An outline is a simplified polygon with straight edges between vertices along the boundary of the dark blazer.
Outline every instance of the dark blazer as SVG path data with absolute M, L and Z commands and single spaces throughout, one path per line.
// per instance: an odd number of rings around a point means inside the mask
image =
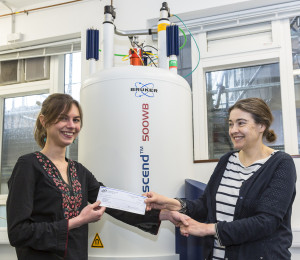
M 243 183 L 235 209 L 234 218 L 233 222 L 219 222 L 217 225 L 217 231 L 221 244 L 226 247 L 225 252 L 225 259 L 232 260 L 286 260 L 290 259 L 291 254 L 288 250 L 292 243 L 291 219 L 292 207 L 296 192 L 295 184 L 296 182 L 296 169 L 292 158 L 288 154 L 278 151 L 256 172 L 247 180 Z M 216 193 L 221 180 L 229 158 L 233 152 L 229 152 L 222 157 L 216 167 L 208 183 L 203 195 L 199 199 L 192 201 L 187 201 L 187 214 L 201 222 L 216 223 Z M 204 259 L 211 259 L 213 250 L 214 236 L 204 237 Z

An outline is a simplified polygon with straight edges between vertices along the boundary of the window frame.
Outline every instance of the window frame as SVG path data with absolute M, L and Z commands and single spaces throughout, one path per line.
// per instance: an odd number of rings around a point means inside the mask
M 6 227 L 0 227 L 0 244 L 7 244 L 5 243 L 9 244 L 8 240 L 7 229 Z M 7 194 L 3 194 L 1 195 L 0 193 L 0 206 L 6 206 L 7 196 L 8 196 Z
M 207 43 L 207 32 L 201 32 L 194 36 L 200 48 L 201 58 L 199 67 L 193 74 L 193 110 L 194 144 L 194 162 L 209 161 L 207 118 L 206 81 L 205 74 L 209 71 L 229 69 L 233 68 L 257 65 L 270 63 L 279 62 L 282 106 L 283 126 L 285 151 L 290 154 L 299 154 L 298 145 L 296 107 L 295 102 L 290 102 L 295 99 L 295 94 L 293 72 L 292 55 L 290 29 L 290 22 L 288 17 L 280 20 L 271 21 L 272 39 L 272 43 L 259 48 L 246 50 L 234 53 L 224 50 L 217 53 L 209 53 Z M 192 59 L 193 69 L 198 61 L 196 55 L 192 55 Z M 192 43 L 192 54 L 198 51 Z
M 5 98 L 8 98 L 24 96 L 40 94 L 50 94 L 58 92 L 64 93 L 64 55 L 57 55 L 51 57 L 50 64 L 50 80 L 44 80 L 17 84 L 13 84 L 5 86 L 0 86 L 0 118 L 1 116 L 0 125 L 0 158 L 2 154 L 2 137 L 3 133 L 4 101 Z M 7 200 L 7 194 L 0 194 L 0 203 L 4 203 L 2 202 Z M 2 161 L 0 160 L 0 170 L 1 168 Z

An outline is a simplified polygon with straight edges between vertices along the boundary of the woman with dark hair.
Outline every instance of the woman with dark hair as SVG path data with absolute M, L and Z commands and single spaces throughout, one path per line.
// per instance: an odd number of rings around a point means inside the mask
M 7 214 L 8 234 L 11 245 L 15 247 L 18 259 L 23 260 L 56 260 L 60 259 L 75 260 L 88 260 L 88 223 L 98 221 L 105 211 L 115 218 L 153 234 L 157 233 L 160 224 L 159 217 L 159 211 L 155 210 L 148 213 L 141 215 L 100 207 L 100 202 L 96 200 L 99 189 L 103 184 L 97 181 L 90 171 L 81 164 L 65 157 L 67 147 L 75 140 L 81 129 L 83 116 L 80 106 L 71 96 L 64 94 L 52 94 L 44 101 L 36 122 L 35 139 L 43 150 L 22 156 L 18 160 L 8 183 L 9 191 L 7 202 Z M 170 218 L 169 214 L 161 214 L 160 218 Z
M 296 171 L 293 159 L 286 153 L 272 149 L 263 143 L 263 137 L 269 142 L 276 141 L 275 131 L 269 129 L 273 119 L 272 113 L 267 105 L 261 98 L 247 98 L 236 102 L 229 110 L 229 135 L 236 150 L 228 153 L 221 157 L 207 185 L 203 195 L 196 200 L 176 199 L 169 198 L 152 192 L 147 193 L 148 199 L 146 199 L 147 209 L 165 209 L 160 212 L 169 211 L 178 211 L 191 217 L 186 225 L 181 224 L 180 228 L 182 235 L 187 236 L 191 235 L 204 237 L 203 254 L 204 259 L 252 260 L 257 259 L 272 260 L 276 259 L 287 260 L 291 257 L 289 249 L 292 243 L 291 218 L 292 206 L 295 196 Z

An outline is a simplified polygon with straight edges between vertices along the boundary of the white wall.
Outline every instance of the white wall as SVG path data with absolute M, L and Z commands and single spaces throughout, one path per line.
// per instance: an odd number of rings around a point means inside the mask
M 73 4 L 60 6 L 33 12 L 29 12 L 28 15 L 22 13 L 18 15 L 15 15 L 15 33 L 22 33 L 23 37 L 22 41 L 18 42 L 21 45 L 29 41 L 44 40 L 42 39 L 56 37 L 63 35 L 81 32 L 82 30 L 92 26 L 96 27 L 102 23 L 103 17 L 103 10 L 99 1 L 92 0 L 90 1 L 80 2 Z M 0 46 L 8 45 L 6 36 L 11 33 L 11 16 L 0 18 L 0 32 L 1 30 Z

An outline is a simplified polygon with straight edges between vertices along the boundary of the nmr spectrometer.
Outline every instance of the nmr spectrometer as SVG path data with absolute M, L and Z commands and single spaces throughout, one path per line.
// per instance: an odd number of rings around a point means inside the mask
M 84 126 L 80 135 L 79 146 L 79 161 L 92 171 L 96 178 L 107 186 L 139 194 L 152 190 L 170 197 L 183 196 L 184 180 L 188 173 L 192 172 L 193 157 L 192 130 L 192 113 L 191 90 L 189 85 L 185 79 L 177 74 L 178 36 L 178 28 L 169 22 L 170 13 L 167 3 L 163 2 L 161 9 L 157 29 L 152 29 L 133 31 L 120 31 L 114 26 L 115 12 L 113 6 L 105 6 L 104 12 L 105 20 L 103 24 L 103 48 L 104 70 L 94 72 L 82 85 L 80 97 L 84 116 Z M 170 223 L 162 223 L 158 235 L 154 236 L 118 221 L 105 214 L 100 222 L 89 225 L 89 245 L 91 245 L 97 233 L 103 247 L 99 248 L 89 247 L 89 259 L 164 260 L 174 260 L 179 258 L 175 251 L 175 227 Z M 128 36 L 132 45 L 127 56 L 130 61 L 130 65 L 121 67 L 114 67 L 114 34 Z M 157 63 L 156 55 L 146 50 L 143 45 L 138 43 L 138 35 L 156 33 L 158 37 L 158 68 L 153 64 Z M 98 46 L 89 48 L 91 38 L 95 38 L 95 43 L 99 42 L 98 32 L 88 30 L 87 37 L 87 59 L 98 59 Z

